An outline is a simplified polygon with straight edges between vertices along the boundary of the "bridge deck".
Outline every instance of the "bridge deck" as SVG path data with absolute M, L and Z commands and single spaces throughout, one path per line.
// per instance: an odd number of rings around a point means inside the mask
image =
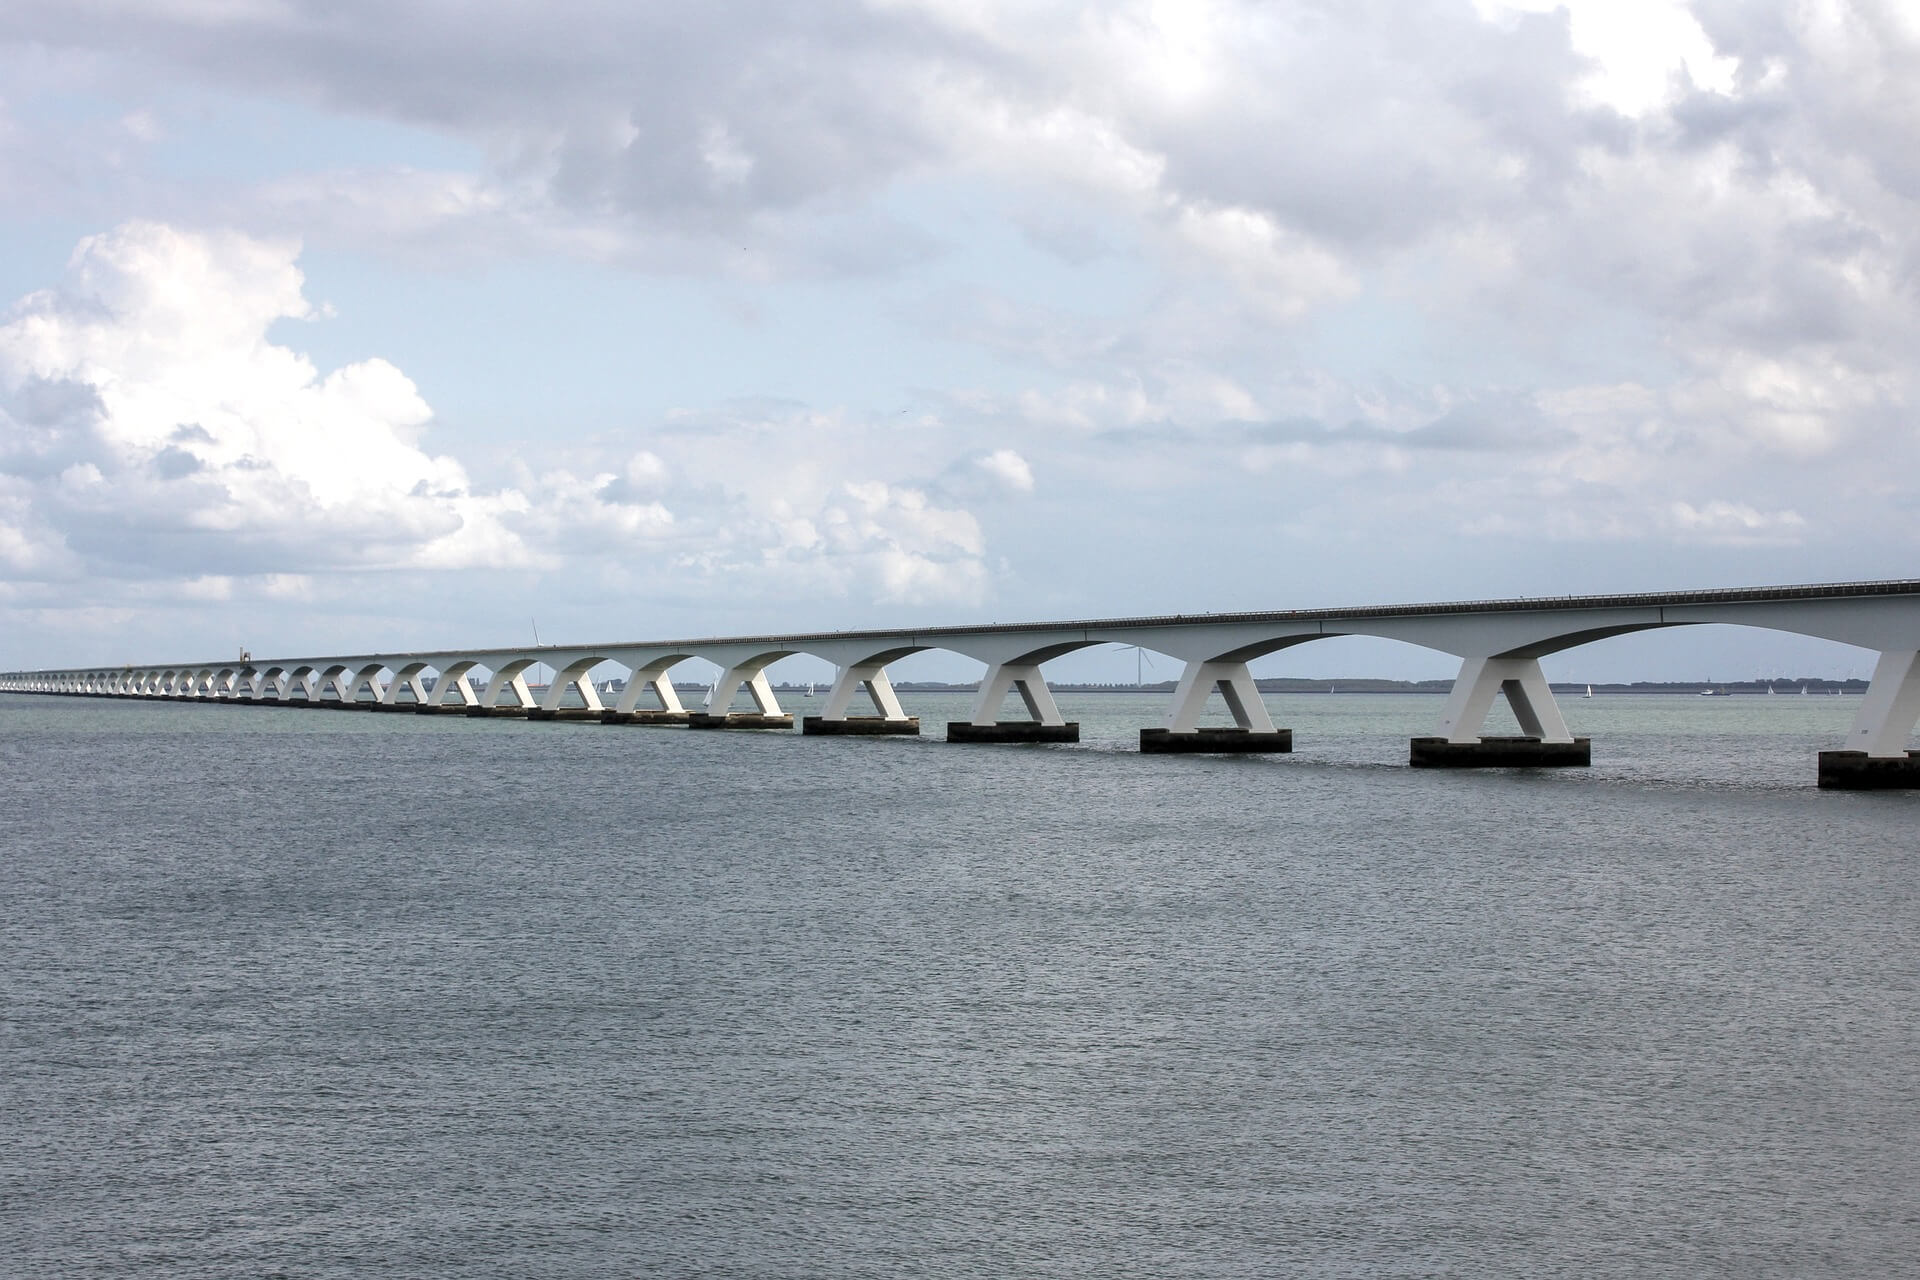
M 1920 597 L 1920 579 L 1887 580 L 1600 595 L 1574 595 L 1311 609 L 1127 616 L 1108 618 L 816 631 L 768 632 L 723 636 L 542 645 L 545 650 L 573 653 L 614 649 L 688 649 L 761 644 L 787 647 L 815 643 L 940 636 L 955 637 L 1086 631 L 1104 632 L 1201 625 L 1284 625 L 1483 615 L 1750 604 L 1874 597 Z M 438 658 L 455 652 L 476 653 L 537 652 L 522 645 L 490 645 L 426 650 L 367 650 L 351 656 L 381 656 L 401 660 Z M 204 659 L 179 663 L 140 663 L 141 669 L 208 665 Z M 253 658 L 254 663 L 309 660 L 311 654 Z M 234 665 L 227 658 L 213 665 Z
M 1324 621 L 1376 620 L 1444 615 L 1634 608 L 1657 608 L 1715 604 L 1739 604 L 1864 597 L 1920 596 L 1920 579 L 1889 580 L 1624 594 L 1517 598 L 1375 606 L 1344 606 L 1320 609 L 1133 616 L 1114 618 L 811 632 L 798 632 L 641 642 L 647 647 L 880 638 L 917 634 L 964 635 L 1160 627 L 1195 624 L 1285 624 Z M 571 645 L 567 648 L 616 647 L 612 645 Z

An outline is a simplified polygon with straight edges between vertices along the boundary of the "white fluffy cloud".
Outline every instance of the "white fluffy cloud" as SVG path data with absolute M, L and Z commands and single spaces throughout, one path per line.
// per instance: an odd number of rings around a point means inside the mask
M 457 458 L 425 447 L 433 413 L 415 385 L 395 366 L 375 357 L 325 373 L 269 333 L 276 322 L 315 319 L 291 243 L 135 222 L 81 242 L 60 285 L 20 299 L 0 328 L 0 567 L 18 582 L 127 577 L 176 582 L 185 599 L 228 600 L 237 580 L 272 598 L 320 573 L 551 569 L 592 574 L 596 563 L 641 565 L 735 581 L 772 571 L 803 576 L 813 589 L 912 603 L 978 599 L 985 581 L 984 542 L 977 519 L 892 476 L 819 474 L 795 484 L 791 461 L 820 450 L 819 432 L 776 412 L 707 420 L 664 433 L 658 445 L 682 466 L 647 448 L 590 447 L 498 488 L 477 487 Z M 1008 452 L 993 465 L 1016 488 L 1023 462 Z
M 304 356 L 268 339 L 273 323 L 310 317 L 293 246 L 230 233 L 192 234 L 141 222 L 89 238 L 76 249 L 62 284 L 20 300 L 0 330 L 0 387 L 6 392 L 4 470 L 29 511 L 15 531 L 33 530 L 50 555 L 71 554 L 111 570 L 166 571 L 169 565 L 246 571 L 524 563 L 529 551 L 500 522 L 520 501 L 513 494 L 475 495 L 459 462 L 419 447 L 431 411 L 409 379 L 379 358 L 355 363 L 322 376 Z
M 977 459 L 975 466 L 1012 491 L 1024 493 L 1033 492 L 1034 478 L 1030 465 L 1019 453 L 1010 449 L 997 449 Z

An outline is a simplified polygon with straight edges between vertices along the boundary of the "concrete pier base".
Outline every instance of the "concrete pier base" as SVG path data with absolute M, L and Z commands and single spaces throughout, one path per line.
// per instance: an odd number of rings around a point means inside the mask
M 688 726 L 693 713 L 687 711 L 645 710 L 622 712 L 610 708 L 599 712 L 600 723 L 611 725 L 629 725 Z
M 1208 753 L 1290 753 L 1292 749 L 1292 732 L 1289 728 L 1262 733 L 1235 727 L 1203 727 L 1189 733 L 1176 733 L 1164 728 L 1147 728 L 1140 731 L 1139 750 L 1144 754 Z
M 549 709 L 536 707 L 528 709 L 525 713 L 526 719 L 543 721 L 558 720 L 600 721 L 602 713 L 600 709 L 580 708 L 569 708 Z
M 1901 789 L 1920 789 L 1920 751 L 1910 751 L 1903 757 L 1875 757 L 1861 751 L 1833 750 L 1820 752 L 1818 759 L 1818 788 L 1825 789 L 1867 790 Z
M 421 709 L 421 704 L 412 702 L 398 703 L 387 703 L 382 702 L 366 704 L 369 709 L 380 713 L 401 714 L 415 713 Z
M 875 716 L 849 717 L 838 720 L 829 720 L 819 716 L 804 716 L 802 722 L 802 735 L 849 736 L 892 735 L 920 735 L 920 718 L 891 719 Z
M 441 704 L 408 704 L 407 709 L 418 715 L 465 715 L 469 709 L 468 705 L 463 703 Z
M 512 718 L 524 718 L 528 713 L 528 708 L 516 706 L 471 706 L 464 709 L 464 714 L 470 717 L 482 718 L 489 717 Z
M 977 725 L 970 722 L 949 722 L 947 726 L 947 741 L 973 743 L 1077 743 L 1080 739 L 1080 726 L 1076 721 L 1057 725 L 1048 725 L 1033 721 L 1001 721 L 991 725 Z
M 791 730 L 793 723 L 792 714 L 769 715 L 753 712 L 733 712 L 720 715 L 698 712 L 689 714 L 688 726 L 693 729 L 760 729 Z
M 1436 736 L 1411 739 L 1410 764 L 1414 767 L 1443 768 L 1536 767 L 1588 767 L 1591 763 L 1591 739 L 1578 737 L 1571 742 L 1547 742 L 1527 737 L 1484 737 L 1474 742 L 1452 742 Z

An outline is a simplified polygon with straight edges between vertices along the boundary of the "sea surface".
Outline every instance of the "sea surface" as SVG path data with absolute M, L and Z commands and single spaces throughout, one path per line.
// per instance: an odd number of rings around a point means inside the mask
M 928 737 L 871 740 L 0 695 L 0 1276 L 19 1277 L 1904 1276 L 1920 1254 L 1920 794 L 1819 793 L 1813 756 L 1842 742 L 1858 698 L 1623 696 L 1563 701 L 1571 726 L 1595 740 L 1591 770 L 1432 772 L 1406 768 L 1407 737 L 1433 731 L 1441 699 L 1416 695 L 1273 696 L 1296 754 L 1261 758 L 1141 757 L 1130 742 L 1165 711 L 1156 696 L 1061 694 L 1087 739 L 1080 747 L 956 746 L 939 740 L 965 699 L 906 695 Z

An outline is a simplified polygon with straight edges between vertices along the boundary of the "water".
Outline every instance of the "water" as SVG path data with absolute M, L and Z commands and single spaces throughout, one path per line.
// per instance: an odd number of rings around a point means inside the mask
M 1920 1249 L 1916 795 L 1816 792 L 1812 753 L 1840 743 L 1858 699 L 1597 698 L 1564 707 L 1597 761 L 1591 771 L 1454 773 L 1405 769 L 1406 737 L 1432 730 L 1438 698 L 1351 695 L 1272 699 L 1299 750 L 1280 758 L 1143 757 L 1122 748 L 1161 702 L 1122 694 L 1061 696 L 1089 739 L 1081 748 L 1021 748 L 0 696 L 0 938 L 0 1272 L 37 1276 L 606 1276 L 1900 1275 Z M 907 696 L 933 732 L 965 700 Z

